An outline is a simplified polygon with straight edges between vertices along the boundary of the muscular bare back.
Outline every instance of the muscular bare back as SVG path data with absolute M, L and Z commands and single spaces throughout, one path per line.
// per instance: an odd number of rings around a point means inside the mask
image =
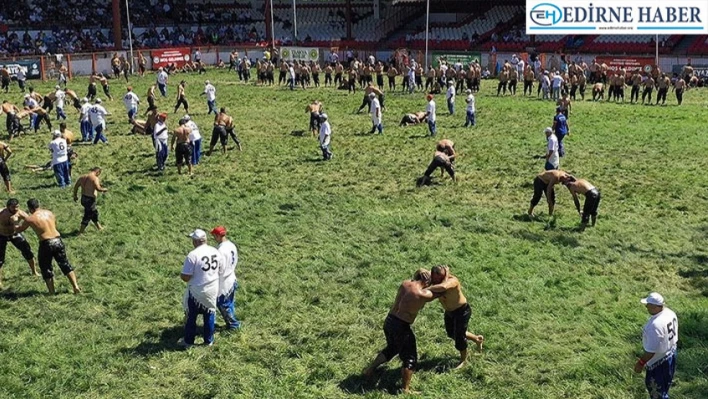
M 60 233 L 56 230 L 56 220 L 55 216 L 51 211 L 43 209 L 39 209 L 24 219 L 24 223 L 25 223 L 34 230 L 40 240 L 47 240 L 60 237 Z
M 419 281 L 407 280 L 401 284 L 395 301 L 390 311 L 390 313 L 404 321 L 412 324 L 415 320 L 418 313 L 432 297 L 432 293 L 423 287 L 423 282 Z

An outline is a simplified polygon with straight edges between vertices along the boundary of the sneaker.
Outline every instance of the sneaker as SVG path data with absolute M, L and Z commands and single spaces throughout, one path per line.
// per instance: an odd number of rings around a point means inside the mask
M 189 344 L 185 342 L 184 338 L 180 338 L 177 343 L 178 346 L 186 350 L 187 349 L 191 348 L 194 345 Z

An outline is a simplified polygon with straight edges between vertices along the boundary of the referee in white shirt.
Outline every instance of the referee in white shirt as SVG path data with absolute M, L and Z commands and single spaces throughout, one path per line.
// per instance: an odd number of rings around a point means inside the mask
M 676 366 L 678 334 L 678 323 L 676 314 L 665 306 L 664 298 L 660 294 L 653 292 L 646 298 L 642 299 L 641 303 L 645 305 L 651 317 L 644 327 L 642 340 L 644 353 L 637 361 L 634 367 L 635 372 L 640 373 L 646 368 L 645 383 L 651 399 L 669 399 L 668 391 L 671 386 Z

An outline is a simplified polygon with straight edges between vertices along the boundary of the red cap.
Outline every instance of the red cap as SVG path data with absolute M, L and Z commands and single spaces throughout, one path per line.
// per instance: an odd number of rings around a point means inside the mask
M 225 236 L 227 232 L 226 228 L 222 226 L 217 226 L 219 227 L 215 227 L 211 232 L 211 234 L 219 236 Z
M 159 117 L 166 120 L 168 116 L 168 114 L 163 112 L 163 113 L 158 114 L 158 118 Z
M 428 100 L 432 100 L 433 99 L 433 95 L 432 94 L 428 94 L 427 97 Z

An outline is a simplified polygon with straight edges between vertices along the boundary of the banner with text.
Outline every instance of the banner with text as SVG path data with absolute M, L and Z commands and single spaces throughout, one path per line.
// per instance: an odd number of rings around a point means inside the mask
M 18 70 L 21 69 L 23 70 L 27 79 L 41 79 L 40 64 L 39 60 L 21 60 L 19 61 L 0 61 L 0 67 L 4 67 L 7 68 L 11 76 L 12 77 L 16 77 Z
M 694 70 L 694 75 L 700 78 L 708 78 L 708 65 L 692 65 L 692 66 Z M 672 73 L 678 74 L 679 76 L 683 77 L 681 74 L 682 71 L 684 66 L 682 65 L 673 65 L 672 68 Z
M 152 60 L 152 67 L 154 71 L 161 67 L 165 67 L 169 64 L 175 64 L 177 68 L 184 66 L 186 63 L 191 61 L 191 53 L 189 48 L 175 48 L 171 49 L 166 49 L 152 50 L 150 53 Z
M 432 51 L 432 58 L 433 56 L 432 63 L 433 67 L 438 68 L 440 60 L 446 60 L 448 65 L 453 65 L 459 62 L 465 67 L 469 66 L 473 61 L 481 62 L 481 52 L 448 52 Z
M 610 56 L 606 57 L 596 57 L 597 64 L 606 64 L 608 67 L 608 72 L 616 72 L 624 67 L 628 72 L 632 72 L 638 70 L 642 72 L 651 73 L 655 60 L 654 58 L 646 57 L 615 57 Z
M 526 33 L 530 35 L 606 34 L 635 35 L 664 35 L 687 34 L 693 35 L 708 34 L 708 0 L 674 0 L 670 2 L 655 0 L 595 0 L 591 2 L 584 0 L 565 0 L 559 3 L 547 0 L 526 0 Z
M 280 52 L 282 59 L 288 61 L 292 61 L 296 60 L 309 62 L 310 61 L 319 62 L 319 48 L 295 47 L 281 47 Z

